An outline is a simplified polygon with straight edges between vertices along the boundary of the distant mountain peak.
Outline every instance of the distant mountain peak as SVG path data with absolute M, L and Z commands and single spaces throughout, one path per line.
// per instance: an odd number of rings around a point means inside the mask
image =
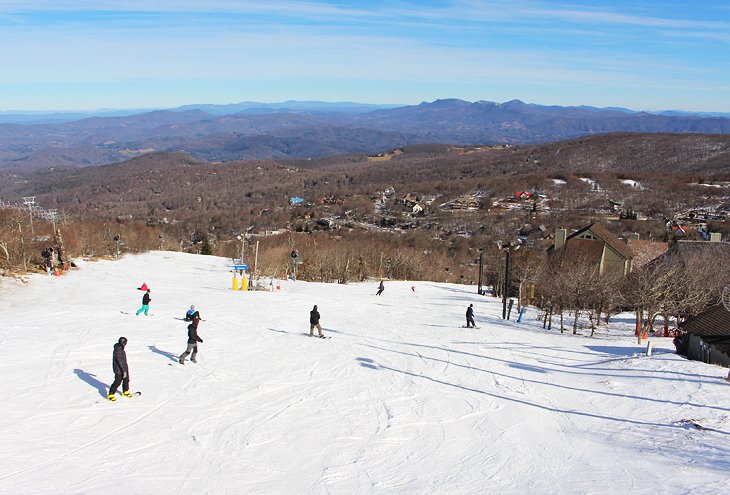
M 422 105 L 439 106 L 445 107 L 447 106 L 451 107 L 458 106 L 466 106 L 472 104 L 469 102 L 464 100 L 453 98 L 446 99 L 437 99 L 430 103 L 426 102 L 422 103 Z

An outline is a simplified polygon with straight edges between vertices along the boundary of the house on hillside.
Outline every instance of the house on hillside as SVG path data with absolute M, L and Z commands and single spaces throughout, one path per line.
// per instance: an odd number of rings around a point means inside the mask
M 408 193 L 403 197 L 402 202 L 404 205 L 410 208 L 414 207 L 421 199 L 421 195 L 417 193 Z
M 685 335 L 675 340 L 678 354 L 684 355 L 689 359 L 722 366 L 730 367 L 730 312 L 722 304 L 709 307 L 704 311 L 680 324 L 680 329 L 684 331 Z
M 545 225 L 524 224 L 517 233 L 517 238 L 524 244 L 535 244 L 549 238 Z
M 440 207 L 444 209 L 457 210 L 478 210 L 481 206 L 479 197 L 474 196 L 470 195 L 466 195 L 457 198 L 453 200 L 446 203 L 441 204 Z
M 548 255 L 553 256 L 561 254 L 568 254 L 583 257 L 598 266 L 599 274 L 614 273 L 625 275 L 632 271 L 634 254 L 626 244 L 600 224 L 593 223 L 569 235 L 566 229 L 557 229 L 555 234 L 554 243 L 547 249 Z
M 639 239 L 639 234 L 628 235 L 627 244 L 632 251 L 634 255 L 632 266 L 632 270 L 637 270 L 663 254 L 668 250 L 670 246 L 667 242 L 645 240 Z
M 719 233 L 710 233 L 710 241 L 679 240 L 664 253 L 649 263 L 658 263 L 669 257 L 677 258 L 686 263 L 690 262 L 693 257 L 698 257 L 712 260 L 717 265 L 718 269 L 728 270 L 730 266 L 730 242 L 722 242 L 721 237 Z

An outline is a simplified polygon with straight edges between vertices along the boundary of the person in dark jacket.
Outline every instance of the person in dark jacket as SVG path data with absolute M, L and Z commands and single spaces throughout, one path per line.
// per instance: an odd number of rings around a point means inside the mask
M 114 381 L 110 387 L 107 399 L 111 401 L 116 401 L 115 394 L 120 384 L 122 384 L 123 390 L 122 396 L 132 397 L 132 395 L 129 391 L 129 372 L 126 358 L 125 347 L 128 340 L 124 337 L 120 337 L 114 346 L 113 357 L 113 370 L 115 377 Z
M 136 313 L 137 317 L 140 313 L 144 312 L 145 316 L 148 316 L 149 306 L 151 299 L 150 293 L 150 289 L 147 289 L 142 299 L 142 306 Z
M 377 291 L 376 294 L 378 296 L 382 294 L 384 290 L 384 284 L 382 280 L 381 280 Z
M 319 322 L 320 318 L 320 314 L 317 309 L 317 305 L 314 305 L 313 309 L 310 313 L 310 336 L 314 336 L 314 330 L 315 326 L 318 329 L 319 337 L 324 338 L 323 332 L 321 326 Z
M 473 311 L 473 304 L 470 304 L 466 311 L 466 323 L 467 321 L 466 328 L 475 327 L 475 323 Z
M 190 320 L 194 326 L 196 330 L 197 331 L 199 324 L 199 322 L 203 320 L 199 312 L 200 311 L 195 310 L 195 311 L 191 316 Z
M 197 333 L 197 329 L 193 323 L 188 325 L 188 335 L 187 348 L 185 352 L 179 357 L 179 363 L 184 364 L 186 358 L 192 351 L 191 362 L 196 363 L 196 358 L 198 350 L 197 344 L 204 341 L 199 337 Z

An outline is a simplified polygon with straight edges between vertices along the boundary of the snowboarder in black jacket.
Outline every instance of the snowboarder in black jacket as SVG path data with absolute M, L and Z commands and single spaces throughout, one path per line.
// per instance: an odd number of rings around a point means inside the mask
M 179 363 L 184 364 L 186 358 L 192 351 L 191 362 L 196 363 L 196 358 L 198 350 L 197 344 L 203 342 L 203 339 L 200 338 L 197 333 L 197 328 L 192 322 L 188 327 L 188 335 L 187 348 L 185 352 L 179 357 Z
M 381 280 L 377 291 L 376 294 L 378 296 L 382 294 L 384 290 L 384 284 L 382 280 Z
M 125 347 L 128 338 L 120 337 L 114 346 L 113 357 L 113 370 L 115 377 L 114 381 L 110 387 L 109 393 L 107 399 L 111 401 L 116 401 L 115 394 L 120 384 L 122 384 L 123 390 L 122 396 L 132 397 L 132 395 L 129 391 L 129 372 L 126 358 Z
M 472 327 L 475 327 L 475 323 L 473 311 L 473 304 L 470 304 L 466 311 L 466 320 L 467 322 L 466 327 L 468 328 Z
M 149 306 L 150 301 L 151 301 L 150 291 L 148 288 L 142 298 L 142 306 L 136 313 L 137 317 L 140 313 L 144 312 L 145 316 L 148 316 Z
M 314 305 L 313 309 L 310 313 L 310 336 L 314 336 L 314 328 L 316 327 L 318 330 L 320 339 L 324 337 L 321 326 L 319 322 L 320 318 L 320 314 L 317 309 L 317 305 Z

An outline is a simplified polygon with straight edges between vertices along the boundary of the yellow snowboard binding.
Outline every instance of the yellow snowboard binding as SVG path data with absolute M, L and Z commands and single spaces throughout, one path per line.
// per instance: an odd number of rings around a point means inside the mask
M 111 401 L 115 401 L 117 400 L 114 394 L 110 394 L 107 396 L 107 400 Z
M 124 395 L 124 396 L 129 398 L 133 397 L 133 394 L 128 391 L 125 391 L 121 394 Z

